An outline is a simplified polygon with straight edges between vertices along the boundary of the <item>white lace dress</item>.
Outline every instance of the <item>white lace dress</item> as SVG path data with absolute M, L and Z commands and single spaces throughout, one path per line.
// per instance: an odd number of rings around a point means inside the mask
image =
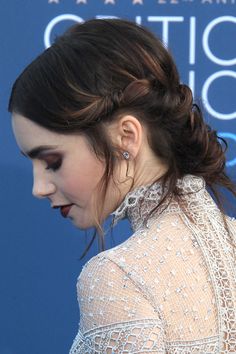
M 159 183 L 149 186 L 139 187 L 128 194 L 122 204 L 114 213 L 114 223 L 125 217 L 129 217 L 134 233 L 125 242 L 92 258 L 84 267 L 78 279 L 77 288 L 81 316 L 79 330 L 69 354 L 167 353 L 172 354 L 219 354 L 236 353 L 236 256 L 232 244 L 232 239 L 236 240 L 236 220 L 227 217 L 230 235 L 226 230 L 219 210 L 207 190 L 203 179 L 192 175 L 187 175 L 177 182 L 184 194 L 192 221 L 185 214 L 178 203 L 172 200 L 168 207 L 161 213 L 165 206 L 160 207 L 147 221 L 146 217 L 157 204 L 161 195 L 161 187 Z

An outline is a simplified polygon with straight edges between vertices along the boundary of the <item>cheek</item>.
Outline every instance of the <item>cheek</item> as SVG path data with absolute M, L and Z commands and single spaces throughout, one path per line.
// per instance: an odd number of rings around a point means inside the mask
M 74 164 L 70 169 L 65 166 L 64 173 L 62 176 L 63 186 L 64 191 L 73 197 L 77 197 L 83 200 L 88 198 L 95 192 L 96 188 L 102 177 L 104 172 L 104 167 L 101 162 L 100 162 L 91 158 L 85 160 L 87 161 L 79 164 Z

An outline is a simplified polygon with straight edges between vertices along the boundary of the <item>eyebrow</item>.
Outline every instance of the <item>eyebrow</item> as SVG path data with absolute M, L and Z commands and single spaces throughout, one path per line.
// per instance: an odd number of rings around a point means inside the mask
M 53 150 L 59 146 L 56 145 L 43 145 L 36 147 L 24 153 L 22 150 L 21 152 L 24 156 L 29 157 L 32 159 L 36 158 L 43 152 Z

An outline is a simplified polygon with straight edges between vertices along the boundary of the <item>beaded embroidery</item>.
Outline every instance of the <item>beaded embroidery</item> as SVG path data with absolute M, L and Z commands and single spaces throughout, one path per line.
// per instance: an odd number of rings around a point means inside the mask
M 134 231 L 133 235 L 121 244 L 94 257 L 84 266 L 77 283 L 78 299 L 81 312 L 79 330 L 69 354 L 167 353 L 172 354 L 223 354 L 236 353 L 236 273 L 235 252 L 231 245 L 233 239 L 236 243 L 236 221 L 226 216 L 230 235 L 226 229 L 220 212 L 207 190 L 203 179 L 192 175 L 187 175 L 176 184 L 183 193 L 188 217 L 179 203 L 174 200 L 165 203 L 148 218 L 149 214 L 158 203 L 162 195 L 161 183 L 139 187 L 126 195 L 125 199 L 113 214 L 113 224 L 128 216 Z

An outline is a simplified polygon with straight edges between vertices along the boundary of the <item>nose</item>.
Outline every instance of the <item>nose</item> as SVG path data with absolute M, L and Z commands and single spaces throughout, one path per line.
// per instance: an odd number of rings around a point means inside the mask
M 34 197 L 41 199 L 42 199 L 51 195 L 55 193 L 56 189 L 56 185 L 45 176 L 36 174 L 36 172 L 34 172 L 32 193 Z
M 51 195 L 55 193 L 56 189 L 54 184 L 49 182 L 47 183 L 40 181 L 35 182 L 34 180 L 33 189 L 32 187 L 32 192 L 33 196 L 37 198 L 42 199 Z

